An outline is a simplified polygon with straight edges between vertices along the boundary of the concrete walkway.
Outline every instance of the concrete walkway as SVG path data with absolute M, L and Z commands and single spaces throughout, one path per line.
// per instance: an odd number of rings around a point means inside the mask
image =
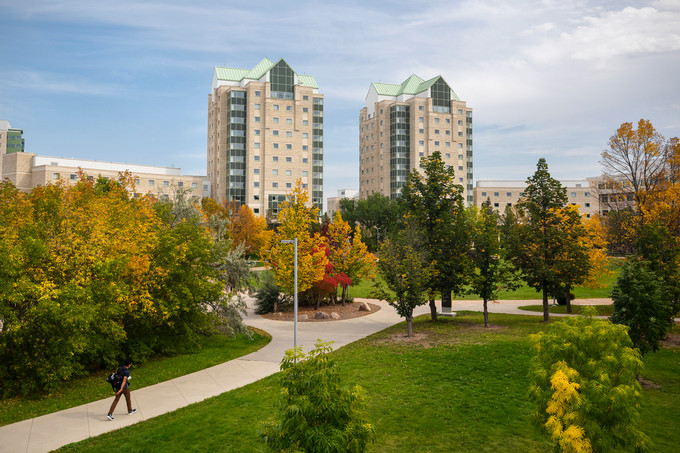
M 266 331 L 272 336 L 271 342 L 262 349 L 237 359 L 171 380 L 137 390 L 134 386 L 135 369 L 131 371 L 132 406 L 138 410 L 133 416 L 127 416 L 124 398 L 118 403 L 114 422 L 105 418 L 113 397 L 31 419 L 0 427 L 0 453 L 28 452 L 46 452 L 74 442 L 140 422 L 251 383 L 278 372 L 285 350 L 293 347 L 293 323 L 289 322 L 268 320 L 255 315 L 250 308 L 244 322 L 248 325 Z M 359 318 L 327 322 L 298 322 L 298 343 L 308 352 L 317 340 L 334 341 L 333 348 L 336 349 L 402 321 L 393 308 L 383 302 L 370 301 L 381 306 L 379 311 Z M 542 313 L 522 311 L 516 308 L 523 305 L 540 304 L 541 300 L 505 301 L 488 304 L 489 312 L 532 315 L 542 316 Z M 454 301 L 453 310 L 482 311 L 482 301 Z M 611 304 L 609 299 L 574 300 L 575 304 Z M 416 309 L 416 314 L 429 313 L 429 307 L 425 305 Z

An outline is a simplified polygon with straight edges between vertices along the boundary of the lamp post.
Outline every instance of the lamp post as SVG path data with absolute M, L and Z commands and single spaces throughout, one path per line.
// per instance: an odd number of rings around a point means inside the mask
M 296 238 L 293 240 L 281 240 L 281 243 L 290 243 L 294 244 L 294 347 L 297 348 L 297 333 L 298 311 L 298 276 L 298 257 L 297 259 L 298 251 L 298 239 Z

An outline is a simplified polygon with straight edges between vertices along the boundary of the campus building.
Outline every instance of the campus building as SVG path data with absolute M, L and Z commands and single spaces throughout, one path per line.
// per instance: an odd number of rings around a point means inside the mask
M 366 106 L 360 111 L 360 196 L 363 200 L 376 191 L 394 199 L 398 196 L 411 170 L 420 167 L 420 160 L 439 150 L 446 165 L 455 169 L 456 182 L 463 187 L 467 204 L 473 204 L 473 165 L 472 110 L 456 94 L 440 75 L 426 81 L 414 74 L 400 84 L 372 83 L 366 97 Z
M 322 213 L 323 205 L 323 132 L 324 96 L 320 94 L 314 77 L 296 73 L 283 59 L 273 62 L 265 58 L 252 69 L 215 67 L 208 103 L 208 116 L 207 171 L 213 190 L 213 198 L 220 204 L 231 202 L 251 207 L 254 213 L 263 216 L 277 215 L 279 205 L 298 180 L 309 190 L 311 201 Z
M 19 190 L 27 192 L 38 186 L 43 186 L 61 180 L 68 182 L 74 182 L 78 180 L 78 174 L 81 170 L 87 177 L 95 179 L 101 177 L 117 180 L 120 174 L 129 171 L 133 177 L 134 187 L 131 191 L 131 195 L 136 197 L 149 193 L 162 198 L 173 198 L 177 188 L 181 188 L 186 191 L 189 198 L 196 200 L 211 196 L 210 183 L 206 176 L 181 175 L 181 168 L 152 166 L 67 158 L 43 156 L 25 152 L 3 154 L 2 178 L 8 178 Z
M 332 220 L 334 213 L 340 210 L 340 203 L 342 199 L 358 200 L 359 196 L 359 191 L 355 189 L 342 189 L 337 191 L 337 197 L 328 197 L 326 201 L 326 215 Z
M 10 122 L 6 120 L 0 120 L 0 175 L 2 175 L 2 155 L 20 152 L 24 152 L 24 145 L 23 130 L 12 128 Z
M 527 186 L 526 181 L 520 180 L 477 180 L 474 190 L 474 205 L 480 207 L 485 201 L 489 200 L 494 210 L 503 213 L 507 206 L 513 206 L 518 202 Z M 567 192 L 568 203 L 578 206 L 581 214 L 589 218 L 594 214 L 601 213 L 601 205 L 599 200 L 601 190 L 597 189 L 601 181 L 601 177 L 589 177 L 581 180 L 559 180 Z

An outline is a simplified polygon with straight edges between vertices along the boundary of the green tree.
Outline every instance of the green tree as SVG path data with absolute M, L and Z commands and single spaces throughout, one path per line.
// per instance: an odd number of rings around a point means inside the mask
M 501 247 L 499 223 L 501 217 L 491 208 L 490 201 L 485 201 L 477 214 L 473 238 L 474 246 L 473 259 L 477 271 L 472 278 L 471 291 L 483 298 L 484 323 L 485 327 L 489 327 L 488 314 L 488 301 L 496 299 L 499 291 L 516 289 L 518 287 L 519 275 L 510 262 L 503 258 Z
M 380 258 L 378 265 L 380 273 L 389 288 L 379 286 L 377 291 L 380 298 L 386 301 L 397 310 L 398 314 L 406 319 L 408 336 L 411 337 L 413 332 L 412 326 L 413 312 L 416 307 L 425 304 L 428 285 L 435 270 L 429 260 L 416 231 L 409 229 L 401 232 L 393 238 L 382 241 L 380 249 Z
M 612 292 L 612 298 L 614 302 L 614 312 L 611 318 L 612 322 L 628 326 L 628 333 L 634 345 L 644 354 L 648 352 L 658 350 L 660 342 L 666 335 L 673 323 L 673 313 L 670 302 L 666 298 L 663 281 L 650 269 L 647 262 L 632 259 L 625 264 Z
M 340 211 L 343 217 L 350 225 L 353 230 L 358 222 L 361 227 L 368 246 L 370 250 L 375 251 L 379 248 L 379 237 L 386 238 L 398 230 L 401 216 L 401 207 L 398 201 L 377 192 L 370 195 L 365 199 L 356 200 L 344 199 L 340 201 Z
M 431 318 L 436 321 L 437 312 L 434 300 L 434 292 L 440 292 L 442 299 L 442 305 L 451 305 L 451 293 L 463 293 L 471 277 L 473 266 L 469 255 L 471 244 L 470 227 L 464 206 L 462 186 L 456 184 L 454 170 L 445 166 L 439 151 L 435 151 L 431 156 L 422 159 L 423 175 L 416 169 L 409 174 L 406 185 L 402 189 L 401 199 L 404 205 L 405 217 L 404 221 L 408 228 L 420 228 L 424 237 L 423 241 L 428 260 L 436 271 L 431 273 L 429 286 Z
M 549 321 L 549 312 L 548 297 L 550 290 L 556 287 L 559 282 L 557 278 L 557 258 L 562 251 L 562 246 L 564 242 L 561 232 L 559 211 L 567 202 L 566 191 L 559 182 L 551 177 L 545 159 L 541 158 L 538 162 L 536 173 L 527 179 L 527 187 L 518 204 L 520 216 L 519 240 L 514 243 L 517 248 L 513 251 L 519 266 L 523 273 L 526 283 L 538 291 L 542 291 L 544 320 Z
M 644 448 L 648 438 L 638 428 L 640 416 L 641 387 L 636 378 L 643 366 L 638 350 L 633 349 L 626 327 L 602 320 L 592 319 L 592 309 L 586 316 L 570 317 L 550 325 L 547 331 L 530 336 L 534 355 L 530 373 L 531 385 L 529 394 L 536 405 L 535 421 L 556 441 L 556 450 L 564 452 L 604 452 Z
M 318 340 L 314 349 L 305 355 L 301 347 L 287 350 L 281 365 L 281 379 L 282 391 L 278 406 L 278 420 L 265 426 L 261 437 L 270 452 L 318 452 L 341 453 L 345 452 L 362 453 L 374 439 L 374 429 L 365 417 L 366 398 L 364 390 L 358 386 L 351 388 L 343 387 L 337 367 L 330 356 L 331 344 Z

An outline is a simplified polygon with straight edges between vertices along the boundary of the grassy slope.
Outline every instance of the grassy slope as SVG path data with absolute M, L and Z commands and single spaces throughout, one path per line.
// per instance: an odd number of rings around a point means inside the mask
M 335 355 L 346 383 L 363 385 L 367 390 L 370 403 L 368 414 L 378 433 L 377 443 L 369 450 L 376 452 L 417 452 L 496 451 L 513 452 L 550 451 L 552 447 L 546 438 L 534 430 L 529 421 L 531 406 L 526 400 L 527 372 L 530 356 L 527 334 L 543 329 L 546 325 L 533 316 L 491 315 L 491 323 L 497 328 L 483 329 L 481 314 L 461 312 L 459 317 L 446 319 L 434 325 L 422 316 L 415 321 L 415 333 L 427 335 L 426 343 L 416 344 L 392 341 L 403 337 L 405 327 L 403 323 L 336 351 Z M 104 451 L 110 449 L 133 449 L 138 452 L 183 449 L 202 451 L 263 451 L 257 432 L 260 421 L 270 418 L 279 392 L 276 375 L 241 388 L 131 427 L 65 447 L 62 451 Z M 661 351 L 644 358 L 648 365 L 644 376 L 662 385 L 661 389 L 644 391 L 643 428 L 655 443 L 651 451 L 673 451 L 677 446 L 674 436 L 680 423 L 680 349 Z
M 131 371 L 134 378 L 133 389 L 138 389 L 216 365 L 260 349 L 270 341 L 271 337 L 264 332 L 254 333 L 252 341 L 243 335 L 228 337 L 217 335 L 205 338 L 201 348 L 191 353 L 153 359 L 139 366 L 133 365 Z M 111 371 L 101 371 L 90 376 L 65 382 L 57 393 L 34 399 L 20 398 L 2 399 L 0 405 L 0 426 L 87 403 L 112 396 L 111 386 L 105 382 L 105 377 Z
M 613 313 L 613 305 L 594 305 L 593 307 L 597 311 L 597 315 L 604 316 L 611 316 Z M 543 312 L 543 305 L 527 305 L 518 307 L 520 309 L 528 311 L 539 312 Z M 566 305 L 562 306 L 552 306 L 552 304 L 549 308 L 550 313 L 566 314 Z M 572 314 L 579 314 L 583 309 L 587 305 L 572 305 Z

